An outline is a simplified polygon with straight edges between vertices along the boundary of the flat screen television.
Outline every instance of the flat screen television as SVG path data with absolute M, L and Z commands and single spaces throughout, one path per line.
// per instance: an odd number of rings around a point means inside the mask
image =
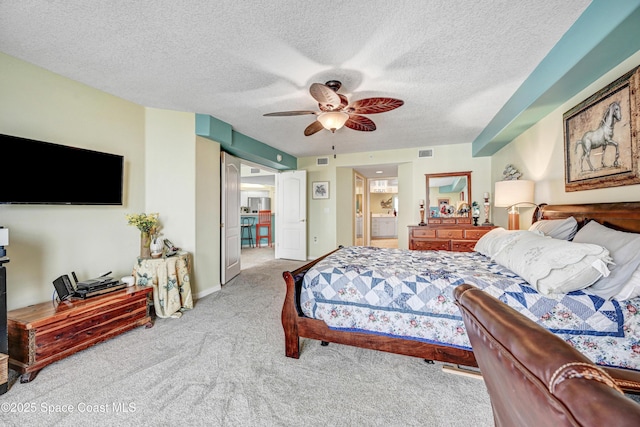
M 13 136 L 0 134 L 0 204 L 57 204 L 80 205 L 122 205 L 123 197 L 123 176 L 124 160 L 123 156 L 67 146 Z

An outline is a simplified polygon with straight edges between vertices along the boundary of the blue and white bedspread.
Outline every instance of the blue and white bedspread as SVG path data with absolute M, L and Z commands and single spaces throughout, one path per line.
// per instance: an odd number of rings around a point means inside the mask
M 476 252 L 420 251 L 353 246 L 340 249 L 319 262 L 306 273 L 303 281 L 300 303 L 305 316 L 322 320 L 332 329 L 373 333 L 445 345 L 470 350 L 471 348 L 458 307 L 454 304 L 453 289 L 464 282 L 478 287 L 501 300 L 567 341 L 597 364 L 640 370 L 640 298 L 625 301 L 605 300 L 586 291 L 578 291 L 555 296 L 543 296 L 516 274 Z

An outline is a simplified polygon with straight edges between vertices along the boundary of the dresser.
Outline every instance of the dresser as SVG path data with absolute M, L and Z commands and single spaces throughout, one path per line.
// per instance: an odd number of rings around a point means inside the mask
M 474 226 L 470 224 L 430 224 L 423 226 L 408 226 L 409 236 L 409 250 L 442 250 L 464 252 L 469 252 L 473 250 L 477 241 L 485 234 L 496 227 L 493 226 Z

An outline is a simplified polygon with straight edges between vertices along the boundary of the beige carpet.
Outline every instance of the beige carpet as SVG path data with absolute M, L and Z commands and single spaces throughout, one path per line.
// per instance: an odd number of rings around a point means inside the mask
M 281 272 L 299 266 L 301 262 L 273 260 L 247 269 L 220 291 L 196 302 L 195 308 L 178 319 L 157 319 L 152 329 L 138 328 L 44 368 L 33 382 L 26 384 L 17 383 L 13 372 L 9 391 L 0 398 L 3 410 L 0 424 L 7 426 L 182 426 L 493 426 L 490 404 L 483 380 L 443 373 L 440 364 L 430 365 L 420 359 L 332 344 L 323 348 L 317 340 L 302 340 L 301 359 L 285 358 L 280 312 L 285 291 Z

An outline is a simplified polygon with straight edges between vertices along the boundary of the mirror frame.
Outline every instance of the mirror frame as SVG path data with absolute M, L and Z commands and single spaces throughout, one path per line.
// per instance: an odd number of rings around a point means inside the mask
M 471 208 L 466 216 L 438 217 L 432 218 L 430 214 L 430 208 L 432 205 L 429 198 L 429 185 L 430 179 L 457 176 L 464 176 L 467 180 L 467 194 L 465 198 L 470 207 L 472 203 L 471 178 L 471 171 L 463 171 L 459 172 L 451 172 L 443 173 L 425 174 L 426 180 L 426 213 L 426 224 L 472 224 L 472 213 Z

